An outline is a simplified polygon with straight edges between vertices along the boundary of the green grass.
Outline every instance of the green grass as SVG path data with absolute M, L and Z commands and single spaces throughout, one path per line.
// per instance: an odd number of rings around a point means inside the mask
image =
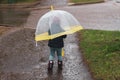
M 84 30 L 80 32 L 80 46 L 82 50 L 84 57 L 86 60 L 90 69 L 93 74 L 94 78 L 97 80 L 120 80 L 120 31 L 107 31 L 91 30 Z
M 102 0 L 70 0 L 70 2 L 77 3 L 89 3 L 100 2 L 104 0 Z

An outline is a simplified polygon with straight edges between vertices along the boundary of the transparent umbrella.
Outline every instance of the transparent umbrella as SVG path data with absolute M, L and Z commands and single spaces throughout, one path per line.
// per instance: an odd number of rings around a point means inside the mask
M 65 35 L 70 34 L 71 34 L 78 31 L 83 29 L 83 28 L 74 16 L 66 11 L 60 10 L 52 10 L 48 12 L 42 16 L 38 22 L 35 34 L 35 40 L 38 41 L 51 39 L 67 34 Z

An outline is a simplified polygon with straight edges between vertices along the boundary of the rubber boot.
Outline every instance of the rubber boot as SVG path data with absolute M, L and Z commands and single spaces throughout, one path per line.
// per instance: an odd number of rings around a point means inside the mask
M 62 70 L 63 63 L 61 63 L 63 62 L 58 60 L 58 69 Z
M 52 60 L 50 60 L 48 64 L 48 70 L 52 70 L 53 68 L 53 64 L 54 64 Z

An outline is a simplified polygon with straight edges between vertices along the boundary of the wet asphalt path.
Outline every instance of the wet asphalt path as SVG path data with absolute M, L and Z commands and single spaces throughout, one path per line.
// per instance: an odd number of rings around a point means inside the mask
M 117 3 L 113 1 L 108 1 L 108 2 L 96 4 L 83 5 L 79 6 L 68 6 L 63 8 L 59 8 L 65 10 L 71 13 L 78 19 L 82 26 L 86 29 L 90 29 L 105 30 L 119 30 L 120 32 L 120 3 Z
M 34 38 L 35 29 L 20 29 L 22 28 L 15 30 L 5 35 L 0 37 L 0 54 L 0 80 L 92 80 L 90 73 L 89 73 L 87 68 L 83 61 L 79 47 L 79 42 L 76 34 L 70 35 L 69 34 L 65 40 L 65 55 L 63 58 L 63 70 L 61 71 L 58 70 L 57 62 L 57 58 L 55 59 L 53 71 L 52 72 L 48 72 L 47 69 L 48 65 L 49 49 L 47 45 L 47 41 L 38 42 L 38 46 L 36 47 L 35 43 Z
M 60 8 L 56 8 L 54 9 L 59 9 L 67 11 L 74 15 L 79 21 L 82 26 L 86 29 L 90 29 L 105 30 L 120 30 L 120 3 L 116 3 L 112 1 L 108 1 L 108 2 L 96 4 L 81 5 L 75 6 L 65 6 Z M 31 18 L 29 19 L 28 20 L 28 24 L 25 25 L 25 26 L 33 28 L 35 28 L 36 24 L 37 26 L 37 21 L 34 21 L 36 20 L 40 20 L 38 19 L 44 14 L 50 10 L 36 10 L 31 12 L 32 16 L 28 17 Z M 31 19 L 36 19 L 33 21 L 34 20 L 32 20 Z

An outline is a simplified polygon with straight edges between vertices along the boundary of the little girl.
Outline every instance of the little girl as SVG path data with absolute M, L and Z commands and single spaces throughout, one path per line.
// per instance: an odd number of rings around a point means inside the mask
M 55 54 L 55 51 L 57 53 L 58 61 L 58 69 L 62 70 L 62 53 L 61 55 L 62 51 L 63 46 L 64 48 L 64 43 L 63 39 L 66 38 L 66 35 L 61 36 L 50 40 L 49 39 L 48 45 L 50 48 L 50 53 L 48 66 L 48 70 L 52 70 L 54 62 L 53 64 L 54 60 Z

